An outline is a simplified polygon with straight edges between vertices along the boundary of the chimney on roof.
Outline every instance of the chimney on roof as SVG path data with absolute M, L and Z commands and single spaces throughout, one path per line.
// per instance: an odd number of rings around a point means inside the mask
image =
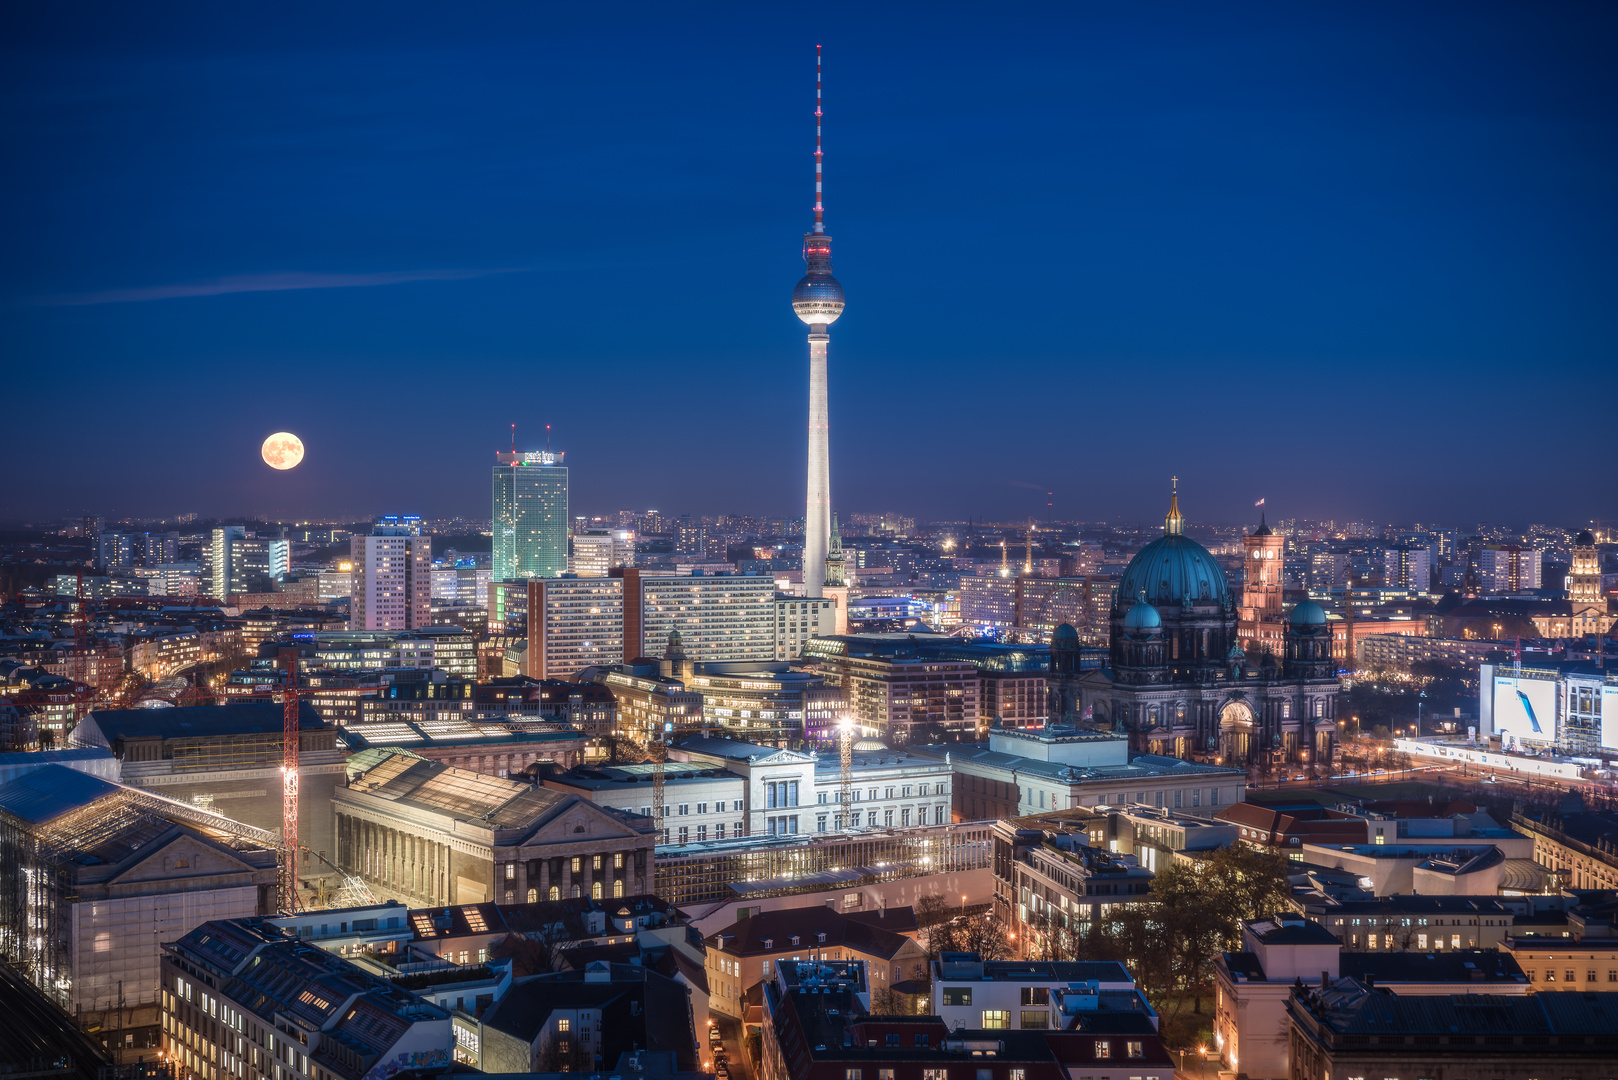
M 1321 975 L 1321 982 L 1320 984 L 1322 991 L 1328 989 L 1330 976 L 1328 970 L 1322 970 Z

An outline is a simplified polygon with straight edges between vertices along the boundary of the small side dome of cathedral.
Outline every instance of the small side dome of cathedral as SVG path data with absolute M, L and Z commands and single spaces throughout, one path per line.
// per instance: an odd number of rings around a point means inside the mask
M 1299 628 L 1324 626 L 1327 622 L 1327 616 L 1325 610 L 1316 602 L 1312 600 L 1305 600 L 1295 606 L 1290 614 L 1289 619 L 1292 626 Z
M 1071 624 L 1064 622 L 1053 631 L 1052 642 L 1078 642 L 1078 634 L 1076 630 Z
M 1162 619 L 1157 609 L 1143 599 L 1137 601 L 1130 609 L 1124 618 L 1124 630 L 1131 632 L 1139 632 L 1162 629 Z
M 1596 543 L 1593 534 L 1588 530 L 1581 530 L 1577 535 L 1574 543 L 1578 546 L 1592 546 Z

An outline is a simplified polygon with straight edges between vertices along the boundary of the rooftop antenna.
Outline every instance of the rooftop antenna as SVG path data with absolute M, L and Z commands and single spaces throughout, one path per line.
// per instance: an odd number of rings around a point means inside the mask
M 546 450 L 548 454 L 550 451 L 550 440 L 551 424 L 546 424 Z
M 510 425 L 511 429 L 511 453 L 515 456 L 515 422 Z

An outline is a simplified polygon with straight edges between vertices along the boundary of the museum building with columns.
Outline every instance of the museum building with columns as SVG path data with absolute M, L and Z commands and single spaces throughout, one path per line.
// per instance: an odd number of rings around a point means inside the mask
M 347 783 L 333 793 L 339 864 L 359 874 L 380 900 L 398 900 L 414 907 L 498 902 L 508 904 L 572 898 L 608 899 L 653 892 L 652 854 L 656 838 L 654 819 L 595 805 L 581 796 L 447 766 L 395 748 L 375 748 L 356 753 L 347 761 Z
M 1175 493 L 1164 526 L 1164 535 L 1141 548 L 1123 573 L 1111 613 L 1111 640 L 1107 667 L 1082 672 L 1065 680 L 1077 695 L 1076 709 L 1085 724 L 1127 735 L 1133 751 L 1248 768 L 1305 769 L 1330 760 L 1337 735 L 1339 684 L 1331 654 L 1331 635 L 1325 611 L 1311 600 L 1297 604 L 1283 619 L 1279 649 L 1249 658 L 1239 639 L 1240 603 L 1214 556 L 1187 535 Z

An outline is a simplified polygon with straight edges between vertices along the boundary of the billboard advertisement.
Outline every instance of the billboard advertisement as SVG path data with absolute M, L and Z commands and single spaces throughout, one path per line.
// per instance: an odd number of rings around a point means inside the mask
M 1600 741 L 1603 748 L 1618 751 L 1618 686 L 1603 686 L 1601 690 L 1600 703 Z
M 1554 681 L 1500 676 L 1494 678 L 1494 727 L 1501 740 L 1502 750 L 1508 750 L 1517 744 L 1554 744 L 1557 735 L 1556 712 L 1557 685 Z

